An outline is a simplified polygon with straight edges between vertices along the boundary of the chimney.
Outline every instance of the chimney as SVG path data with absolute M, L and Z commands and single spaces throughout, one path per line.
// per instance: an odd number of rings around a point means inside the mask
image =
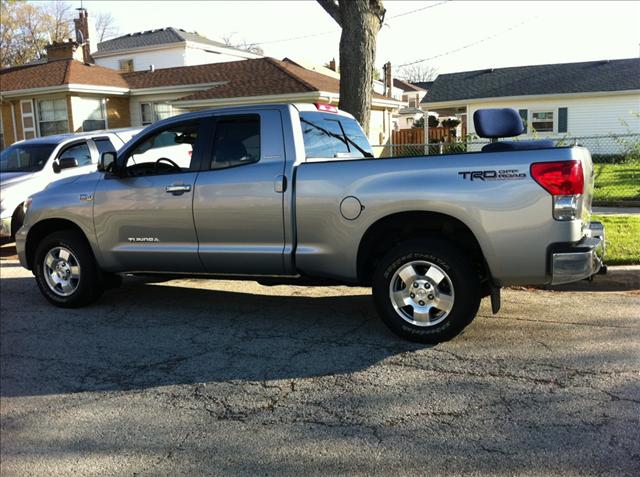
M 337 72 L 336 62 L 335 58 L 331 58 L 333 59 L 329 62 L 329 64 L 328 68 L 335 72 Z
M 87 10 L 83 8 L 79 8 L 79 16 L 74 20 L 76 35 L 76 40 L 82 49 L 82 61 L 85 63 L 89 63 L 92 61 L 91 56 L 90 40 L 89 27 L 88 14 Z
M 385 95 L 390 98 L 393 96 L 393 88 L 392 69 L 391 64 L 392 63 L 388 62 L 383 66 L 384 74 Z
M 65 59 L 72 59 L 84 62 L 82 49 L 78 47 L 78 43 L 70 39 L 59 42 L 54 42 L 46 46 L 47 62 Z

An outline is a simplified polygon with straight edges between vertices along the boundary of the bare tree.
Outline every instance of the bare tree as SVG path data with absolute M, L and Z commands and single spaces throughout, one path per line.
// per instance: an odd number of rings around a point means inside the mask
M 73 26 L 73 9 L 69 3 L 59 0 L 55 0 L 41 6 L 41 13 L 47 30 L 50 35 L 53 42 L 60 41 L 67 39 L 72 38 Z
M 377 35 L 383 23 L 386 11 L 381 0 L 316 0 L 322 7 L 338 24 L 342 28 L 340 43 L 340 66 L 341 70 L 340 89 L 340 108 L 349 112 L 360 122 L 364 130 L 368 133 L 370 116 L 373 84 L 375 73 L 375 59 Z
M 397 76 L 410 83 L 430 81 L 434 80 L 437 75 L 437 69 L 425 64 L 414 64 L 400 67 Z
M 98 12 L 94 17 L 94 22 L 96 30 L 97 36 L 97 42 L 101 42 L 105 40 L 119 35 L 119 28 L 116 23 L 114 18 L 110 12 Z
M 0 28 L 0 63 L 2 68 L 12 66 L 21 65 L 41 57 L 44 52 L 44 48 L 52 34 L 45 26 L 46 20 L 38 6 L 25 2 L 2 0 L 0 4 L 1 17 Z
M 247 51 L 254 54 L 262 56 L 264 55 L 264 51 L 258 44 L 254 43 L 250 43 L 243 39 L 238 41 L 233 39 L 234 33 L 230 33 L 221 37 L 223 43 L 227 46 Z

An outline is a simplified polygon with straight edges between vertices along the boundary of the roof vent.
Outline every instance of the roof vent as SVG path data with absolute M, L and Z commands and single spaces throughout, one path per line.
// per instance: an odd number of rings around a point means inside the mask
M 153 73 L 155 71 L 155 67 L 154 64 L 150 64 L 149 67 L 149 72 Z

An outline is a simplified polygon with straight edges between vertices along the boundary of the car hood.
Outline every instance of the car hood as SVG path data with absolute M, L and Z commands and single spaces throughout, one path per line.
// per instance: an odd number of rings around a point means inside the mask
M 0 172 L 0 188 L 4 188 L 7 186 L 14 185 L 27 180 L 31 179 L 35 174 L 32 172 Z

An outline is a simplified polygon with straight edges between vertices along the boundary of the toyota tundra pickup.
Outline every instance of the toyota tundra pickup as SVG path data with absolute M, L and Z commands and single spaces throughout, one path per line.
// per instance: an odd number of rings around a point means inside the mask
M 522 133 L 523 125 L 518 113 L 510 109 L 478 111 L 474 118 L 477 133 L 493 140 L 478 152 L 420 157 L 375 158 L 363 131 L 352 116 L 324 103 L 250 106 L 191 113 L 166 119 L 146 128 L 117 153 L 104 152 L 96 172 L 59 181 L 25 201 L 26 216 L 16 238 L 20 263 L 33 272 L 41 292 L 55 306 L 76 307 L 92 303 L 123 274 L 219 278 L 306 285 L 339 284 L 371 286 L 378 313 L 392 331 L 409 340 L 432 343 L 452 338 L 474 319 L 482 297 L 490 297 L 494 313 L 499 310 L 501 286 L 567 283 L 591 277 L 601 269 L 604 252 L 604 231 L 600 223 L 589 221 L 594 174 L 589 150 L 581 147 L 555 147 L 547 141 L 496 141 Z

